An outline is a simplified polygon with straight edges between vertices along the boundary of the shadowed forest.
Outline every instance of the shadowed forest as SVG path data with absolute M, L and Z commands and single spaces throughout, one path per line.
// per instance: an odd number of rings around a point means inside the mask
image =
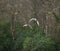
M 0 51 L 60 51 L 60 0 L 0 0 Z

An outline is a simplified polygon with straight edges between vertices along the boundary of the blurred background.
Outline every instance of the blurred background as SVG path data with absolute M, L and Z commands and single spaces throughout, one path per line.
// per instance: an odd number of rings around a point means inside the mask
M 0 51 L 60 51 L 60 0 L 0 0 Z M 38 21 L 40 25 L 38 27 L 35 23 L 35 22 L 32 21 L 30 24 L 29 21 L 30 19 L 34 18 L 38 20 L 36 21 Z M 26 25 L 28 26 L 24 27 L 22 26 L 26 24 Z M 31 26 L 32 28 L 32 29 L 30 28 Z
M 46 34 L 47 35 L 49 36 L 51 33 L 51 35 L 55 40 L 59 41 L 60 39 L 60 23 L 57 23 L 57 22 L 54 16 L 53 11 L 59 18 L 60 16 L 60 0 L 0 0 L 0 20 L 5 20 L 3 21 L 8 20 L 12 21 L 11 20 L 11 18 L 14 17 L 15 21 L 17 21 L 24 24 L 28 22 L 31 18 L 37 18 L 40 23 L 40 28 L 41 26 Z

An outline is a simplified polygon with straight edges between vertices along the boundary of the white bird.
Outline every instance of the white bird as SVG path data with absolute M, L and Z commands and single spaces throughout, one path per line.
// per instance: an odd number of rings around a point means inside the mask
M 28 23 L 23 25 L 23 27 L 27 27 L 27 26 L 31 28 L 32 30 L 32 26 L 29 24 L 33 21 L 37 21 L 36 22 L 38 26 L 40 25 L 38 20 L 35 18 L 31 18 L 28 22 Z
M 39 21 L 35 18 L 31 18 L 29 21 L 29 23 L 33 21 L 37 21 L 36 22 L 39 27 Z

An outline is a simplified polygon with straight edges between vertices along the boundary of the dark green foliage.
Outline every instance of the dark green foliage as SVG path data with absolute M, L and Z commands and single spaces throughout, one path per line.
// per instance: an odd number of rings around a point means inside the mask
M 58 42 L 57 44 L 56 42 L 56 47 L 57 51 L 60 51 L 60 42 Z
M 12 43 L 12 37 L 10 31 L 10 23 L 9 22 L 5 22 L 1 21 L 0 24 L 0 49 L 4 51 L 8 51 L 9 50 Z
M 28 27 L 23 27 L 22 24 L 21 24 L 18 22 L 16 22 L 15 33 L 15 38 L 17 39 L 13 40 L 12 37 L 10 30 L 10 23 L 8 22 L 1 22 L 0 25 L 0 50 L 3 51 L 58 51 L 55 49 L 58 49 L 59 51 L 60 47 L 59 49 L 60 46 L 57 45 L 57 47 L 55 42 L 51 37 L 47 37 L 43 31 L 42 31 L 41 27 L 38 27 L 38 26 L 34 24 L 32 29 L 31 29 Z
M 18 26 L 18 24 L 16 25 L 18 28 L 16 29 L 17 31 L 17 35 L 16 42 L 14 43 L 16 43 L 14 47 L 15 47 L 15 50 L 19 49 L 17 50 L 20 51 L 18 50 L 29 51 L 55 51 L 56 50 L 55 45 L 55 43 L 51 37 L 47 37 L 46 38 L 45 33 L 43 33 L 42 29 L 36 25 L 33 25 L 33 28 L 31 30 L 29 27 L 25 27 L 23 28 L 20 24 L 19 27 Z M 19 31 L 18 32 L 18 30 L 19 30 Z M 52 47 L 52 48 L 51 49 L 51 47 Z

